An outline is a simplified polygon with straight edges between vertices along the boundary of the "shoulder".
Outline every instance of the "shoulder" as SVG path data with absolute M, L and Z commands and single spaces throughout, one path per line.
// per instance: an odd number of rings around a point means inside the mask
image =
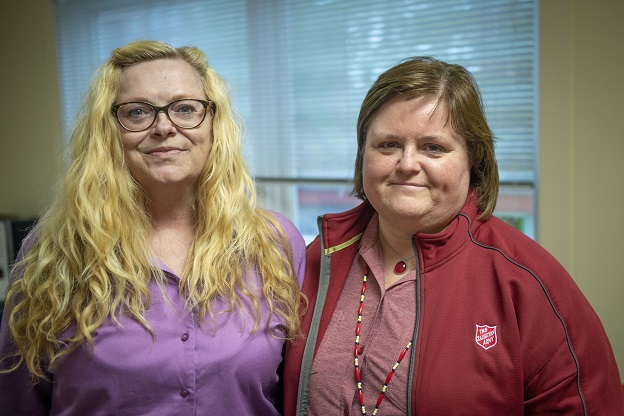
M 288 236 L 296 236 L 301 237 L 300 233 L 294 224 L 289 218 L 284 215 L 280 213 L 275 211 L 267 210 L 266 212 L 267 216 L 271 217 L 280 224 Z
M 16 258 L 19 259 L 23 258 L 24 255 L 30 251 L 38 240 L 40 235 L 40 228 L 41 228 L 39 224 L 34 224 L 28 231 L 24 237 L 19 243 L 19 251 Z
M 545 299 L 556 309 L 575 314 L 574 308 L 570 309 L 562 300 L 566 299 L 573 304 L 578 304 L 577 312 L 581 310 L 580 304 L 587 304 L 587 301 L 573 278 L 558 260 L 536 241 L 496 217 L 492 217 L 480 225 L 474 232 L 473 241 L 478 247 L 474 257 L 474 264 L 482 270 L 489 265 L 495 270 L 491 277 L 507 282 L 517 290 L 521 290 L 526 295 L 526 299 L 532 304 L 538 299 Z M 542 293 L 547 294 L 546 298 L 541 297 Z
M 521 264 L 558 269 L 563 269 L 559 262 L 542 246 L 536 241 L 528 236 L 495 216 L 494 215 L 474 228 L 474 241 L 486 247 L 499 251 L 513 261 Z
M 284 215 L 274 211 L 266 210 L 267 216 L 272 217 L 276 222 L 280 224 L 289 240 L 294 240 L 303 239 L 302 235 L 292 221 Z
M 283 229 L 286 238 L 291 246 L 292 253 L 294 272 L 297 277 L 298 285 L 301 288 L 306 265 L 306 249 L 305 242 L 303 237 L 295 225 L 285 215 L 272 211 L 266 211 L 267 215 L 271 216 Z
M 281 225 L 287 239 L 288 239 L 293 250 L 293 254 L 296 258 L 303 255 L 306 249 L 304 239 L 302 235 L 298 229 L 291 220 L 284 215 L 280 213 L 273 211 L 266 210 L 268 216 L 272 217 L 277 223 Z
M 39 228 L 36 224 L 19 243 L 19 247 L 18 251 L 15 255 L 14 261 L 10 273 L 10 281 L 13 281 L 23 276 L 23 269 L 22 265 L 23 261 L 26 256 L 33 248 L 39 239 Z

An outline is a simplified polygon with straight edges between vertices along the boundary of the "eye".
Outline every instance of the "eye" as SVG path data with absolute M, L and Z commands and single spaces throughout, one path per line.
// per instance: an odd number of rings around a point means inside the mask
M 200 111 L 201 104 L 190 101 L 181 101 L 174 104 L 171 109 L 176 115 L 181 116 L 187 116 L 191 115 Z
M 191 113 L 195 111 L 195 109 L 190 106 L 186 105 L 187 106 L 182 106 L 177 109 L 176 112 L 183 113 Z
M 391 150 L 396 149 L 400 146 L 395 142 L 383 142 L 379 144 L 378 147 L 383 150 Z
M 121 107 L 121 114 L 123 118 L 132 119 L 137 119 L 144 118 L 150 115 L 152 111 L 150 107 L 146 105 L 131 103 L 132 104 L 127 104 Z
M 423 151 L 428 153 L 431 154 L 441 154 L 445 152 L 445 148 L 440 145 L 432 143 L 428 143 L 423 147 Z

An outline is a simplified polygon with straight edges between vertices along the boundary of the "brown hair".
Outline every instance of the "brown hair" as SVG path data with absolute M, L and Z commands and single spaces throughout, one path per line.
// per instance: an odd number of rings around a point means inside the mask
M 438 98 L 438 106 L 441 102 L 446 107 L 447 119 L 454 131 L 466 140 L 471 167 L 470 178 L 470 186 L 475 190 L 478 199 L 477 203 L 481 219 L 487 219 L 494 210 L 498 196 L 499 184 L 498 170 L 494 149 L 494 136 L 485 119 L 482 100 L 476 81 L 470 72 L 460 65 L 449 64 L 430 57 L 411 57 L 381 74 L 369 90 L 361 106 L 357 124 L 357 134 L 358 146 L 355 167 L 353 195 L 361 199 L 366 199 L 363 187 L 362 170 L 367 131 L 375 115 L 384 103 L 395 96 L 402 96 L 407 100 L 425 96 L 433 96 Z

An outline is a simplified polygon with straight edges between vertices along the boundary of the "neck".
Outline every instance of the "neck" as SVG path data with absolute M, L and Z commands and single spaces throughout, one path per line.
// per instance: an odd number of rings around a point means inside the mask
M 393 259 L 396 258 L 405 260 L 414 256 L 412 244 L 411 235 L 407 234 L 398 233 L 393 229 L 382 223 L 380 218 L 379 225 L 379 239 L 382 249 L 385 258 L 389 258 Z
M 415 267 L 415 263 L 413 250 L 411 247 L 411 239 L 408 239 L 409 247 L 407 247 L 405 239 L 400 240 L 396 239 L 394 241 L 401 243 L 401 251 L 388 242 L 380 227 L 379 232 L 379 241 L 381 246 L 384 266 L 384 275 L 385 287 L 388 288 L 398 281 L 407 273 Z
M 196 228 L 196 216 L 194 211 L 190 205 L 182 205 L 174 206 L 168 204 L 151 210 L 152 220 L 151 246 L 155 256 L 168 266 L 175 274 L 182 277 L 192 245 L 195 238 Z
M 165 207 L 153 208 L 150 211 L 152 221 L 152 226 L 155 231 L 165 229 L 175 228 L 184 229 L 195 229 L 196 223 L 196 214 L 194 209 L 190 206 L 183 207 L 177 206 L 169 206 Z
M 170 189 L 147 193 L 148 201 L 148 209 L 155 229 L 169 226 L 188 227 L 194 228 L 196 221 L 196 213 L 194 207 L 195 192 L 185 189 Z

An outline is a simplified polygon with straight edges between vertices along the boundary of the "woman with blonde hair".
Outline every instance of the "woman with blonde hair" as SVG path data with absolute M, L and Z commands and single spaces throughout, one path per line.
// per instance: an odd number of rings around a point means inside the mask
M 94 415 L 172 415 L 176 414 L 255 415 L 278 415 L 279 368 L 283 344 L 299 335 L 300 286 L 305 265 L 305 243 L 293 224 L 281 215 L 257 207 L 253 182 L 243 160 L 238 126 L 234 119 L 226 85 L 208 64 L 204 53 L 193 47 L 175 48 L 156 41 L 138 41 L 114 50 L 93 81 L 70 140 L 71 162 L 59 197 L 25 241 L 11 278 L 0 335 L 0 409 L 7 414 Z

